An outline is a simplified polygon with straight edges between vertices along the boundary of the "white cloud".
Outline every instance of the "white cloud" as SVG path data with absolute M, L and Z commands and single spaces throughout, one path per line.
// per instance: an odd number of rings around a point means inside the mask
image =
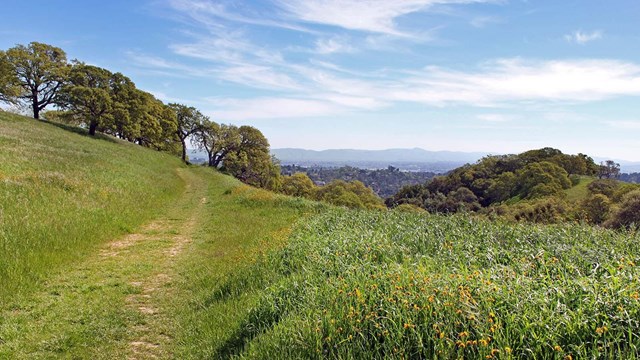
M 479 28 L 483 28 L 490 24 L 497 23 L 501 21 L 499 18 L 491 16 L 480 16 L 473 18 L 470 22 L 470 24 L 474 27 Z
M 220 78 L 228 81 L 242 84 L 249 87 L 285 90 L 302 90 L 302 87 L 292 78 L 288 75 L 273 69 L 272 67 L 250 64 L 245 64 L 237 66 L 227 67 L 218 71 Z
M 318 39 L 315 44 L 315 52 L 319 54 L 347 53 L 352 53 L 356 52 L 356 48 L 350 45 L 346 39 L 338 37 L 331 37 L 333 38 Z
M 323 101 L 308 99 L 291 98 L 269 97 L 262 97 L 258 98 L 243 99 L 231 98 L 215 98 L 209 99 L 208 104 L 215 106 L 214 117 L 223 121 L 241 121 L 263 119 L 281 119 L 324 116 L 334 115 L 339 113 L 344 112 L 344 108 L 338 105 Z
M 279 5 L 295 19 L 307 22 L 339 27 L 351 30 L 356 30 L 400 36 L 410 36 L 407 32 L 398 29 L 396 19 L 409 14 L 426 10 L 436 5 L 459 4 L 497 2 L 492 0 L 370 0 L 276 0 Z
M 480 114 L 476 116 L 479 120 L 480 120 L 491 123 L 500 123 L 509 122 L 517 119 L 518 117 L 514 115 L 502 114 Z
M 274 27 L 303 32 L 312 33 L 318 33 L 310 29 L 301 26 L 277 19 L 271 19 L 265 12 L 244 14 L 238 12 L 237 10 L 242 9 L 248 10 L 249 8 L 238 6 L 231 1 L 231 6 L 237 11 L 229 11 L 227 6 L 221 1 L 201 0 L 169 0 L 169 5 L 176 10 L 188 15 L 191 19 L 210 27 L 219 28 L 223 27 L 217 22 L 212 20 L 212 18 L 222 19 L 228 21 L 253 25 Z
M 485 64 L 479 72 L 460 72 L 437 67 L 430 67 L 421 72 L 415 72 L 412 78 L 405 79 L 405 86 L 392 93 L 392 98 L 441 105 L 453 103 L 462 103 L 479 106 L 487 106 L 516 101 L 595 101 L 623 95 L 640 96 L 640 65 L 613 60 L 525 61 L 521 59 L 504 59 Z
M 574 42 L 578 44 L 583 45 L 587 43 L 592 41 L 601 39 L 603 37 L 603 33 L 601 30 L 597 30 L 590 33 L 584 32 L 579 30 L 570 34 L 566 34 L 564 37 L 566 41 L 570 42 Z
M 610 126 L 616 128 L 622 129 L 633 130 L 640 130 L 640 121 L 618 120 L 616 121 L 609 121 L 605 123 L 609 125 Z

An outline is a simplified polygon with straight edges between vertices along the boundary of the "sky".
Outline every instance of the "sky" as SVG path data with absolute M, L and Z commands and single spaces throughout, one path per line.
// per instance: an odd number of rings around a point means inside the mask
M 0 16 L 0 50 L 37 40 L 63 48 L 69 57 L 128 75 L 139 87 L 166 102 L 177 102 L 196 107 L 216 122 L 251 125 L 261 129 L 274 148 L 293 147 L 311 149 L 351 148 L 360 149 L 410 148 L 497 153 L 513 153 L 549 146 L 573 153 L 640 162 L 640 1 L 636 0 L 236 0 L 55 0 L 3 0 Z

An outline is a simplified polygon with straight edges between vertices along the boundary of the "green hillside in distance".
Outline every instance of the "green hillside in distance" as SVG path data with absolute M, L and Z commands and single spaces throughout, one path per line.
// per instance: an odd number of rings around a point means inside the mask
M 91 252 L 104 241 L 131 231 L 156 215 L 165 204 L 175 199 L 185 184 L 175 171 L 182 166 L 179 160 L 171 156 L 106 137 L 99 139 L 83 136 L 83 130 L 73 128 L 73 132 L 55 125 L 0 111 L 0 224 L 0 248 L 6 249 L 0 253 L 0 299 L 7 299 L 9 294 L 29 288 L 41 281 L 44 275 L 57 270 Z

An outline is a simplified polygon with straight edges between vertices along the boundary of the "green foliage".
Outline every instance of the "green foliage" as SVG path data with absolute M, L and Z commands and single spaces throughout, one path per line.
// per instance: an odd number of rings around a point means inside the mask
M 346 181 L 359 180 L 369 187 L 380 197 L 386 198 L 395 194 L 404 186 L 419 184 L 423 183 L 437 175 L 433 172 L 411 171 L 403 171 L 390 165 L 385 169 L 370 169 L 358 168 L 350 166 L 343 166 L 338 168 L 330 167 L 303 167 L 295 165 L 286 165 L 281 167 L 283 175 L 291 175 L 297 172 L 301 172 L 306 173 L 313 182 L 319 184 L 325 184 L 338 179 Z
M 208 118 L 195 108 L 180 104 L 172 103 L 169 105 L 176 115 L 176 134 L 182 145 L 182 160 L 186 162 L 187 161 L 186 148 L 186 142 L 187 138 L 196 133 L 201 127 L 204 122 L 208 120 Z
M 2 102 L 13 103 L 17 102 L 17 98 L 20 94 L 20 88 L 18 83 L 18 79 L 12 65 L 9 61 L 4 51 L 0 51 L 0 101 Z
M 290 176 L 284 176 L 282 186 L 280 190 L 283 194 L 292 196 L 309 198 L 313 198 L 315 189 L 315 185 L 311 179 L 304 173 L 299 173 L 294 174 Z
M 63 84 L 66 80 L 68 70 L 68 66 L 65 52 L 60 48 L 45 44 L 36 42 L 32 42 L 28 46 L 18 45 L 7 50 L 5 54 L 6 60 L 10 65 L 10 70 L 14 71 L 12 77 L 20 88 L 20 93 L 17 97 L 18 100 L 26 102 L 32 109 L 34 118 L 39 119 L 41 111 L 47 106 L 55 102 L 57 94 Z
M 225 157 L 223 163 L 223 170 L 244 182 L 251 185 L 277 191 L 281 185 L 280 170 L 279 164 L 276 159 L 271 157 L 269 150 L 269 142 L 259 130 L 254 127 L 248 126 L 242 126 L 237 129 L 237 133 L 239 137 L 239 142 Z
M 69 72 L 68 83 L 63 86 L 60 92 L 59 103 L 71 112 L 78 122 L 83 123 L 89 128 L 89 135 L 95 135 L 97 130 L 101 131 L 110 125 L 114 118 L 112 110 L 114 106 L 114 102 L 110 93 L 111 78 L 113 74 L 105 69 L 90 65 L 79 63 L 73 66 Z
M 590 223 L 597 224 L 602 224 L 608 217 L 611 210 L 612 204 L 609 198 L 605 195 L 597 193 L 590 196 L 583 201 L 581 205 L 581 209 L 584 214 L 586 218 Z
M 450 213 L 463 212 L 480 212 L 494 216 L 498 214 L 510 214 L 508 218 L 526 221 L 547 222 L 571 218 L 572 208 L 563 201 L 567 196 L 567 192 L 573 185 L 580 186 L 580 176 L 587 176 L 594 173 L 596 166 L 592 159 L 584 154 L 566 155 L 556 149 L 548 148 L 528 151 L 518 155 L 487 156 L 473 165 L 466 165 L 454 170 L 447 175 L 434 178 L 423 185 L 417 185 L 404 188 L 384 202 L 390 207 L 406 204 L 418 205 L 430 212 Z M 518 208 L 508 209 L 509 206 L 517 205 L 525 200 L 530 202 L 522 203 Z M 538 202 L 528 200 L 544 199 Z M 574 184 L 570 178 L 571 173 L 573 178 Z
M 537 223 L 550 224 L 562 222 L 570 219 L 571 214 L 571 210 L 567 203 L 561 199 L 552 196 L 550 197 L 539 198 L 532 200 L 519 202 L 509 208 L 508 209 L 508 217 L 516 221 L 521 221 Z
M 358 209 L 384 209 L 384 205 L 381 199 L 369 188 L 359 181 L 346 182 L 342 180 L 335 180 L 330 183 L 317 189 L 315 193 L 315 199 L 321 201 L 327 202 L 335 205 Z
M 635 334 L 640 332 L 637 278 L 639 274 L 636 233 L 616 233 L 578 225 L 554 226 L 510 225 L 458 216 L 428 216 L 398 212 L 355 212 L 332 210 L 300 222 L 286 246 L 269 254 L 245 271 L 230 276 L 215 287 L 211 299 L 213 305 L 245 300 L 242 294 L 264 289 L 264 293 L 224 335 L 209 343 L 206 357 L 277 358 L 468 358 L 472 359 L 487 358 L 637 358 L 640 341 Z
M 636 190 L 625 194 L 618 209 L 614 212 L 609 220 L 605 224 L 606 226 L 614 228 L 627 228 L 638 227 L 640 224 L 640 190 Z

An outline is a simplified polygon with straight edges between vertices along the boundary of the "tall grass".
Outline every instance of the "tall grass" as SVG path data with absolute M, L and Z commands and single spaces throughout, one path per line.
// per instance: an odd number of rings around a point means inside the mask
M 637 358 L 640 351 L 640 299 L 638 234 L 614 232 L 576 225 L 549 226 L 513 225 L 468 218 L 461 216 L 449 217 L 389 212 L 360 212 L 332 210 L 300 223 L 294 230 L 287 246 L 266 256 L 245 272 L 231 274 L 211 292 L 211 302 L 230 302 L 248 292 L 263 288 L 261 297 L 216 348 L 216 357 L 271 358 L 530 358 L 547 359 L 596 358 Z
M 0 112 L 0 280 L 0 305 L 16 293 L 30 290 L 53 272 L 82 257 L 97 245 L 120 234 L 128 232 L 150 218 L 163 206 L 180 194 L 184 185 L 175 170 L 181 166 L 179 161 L 167 155 L 105 138 L 97 139 L 82 135 L 82 131 L 69 132 L 52 125 L 23 117 Z

